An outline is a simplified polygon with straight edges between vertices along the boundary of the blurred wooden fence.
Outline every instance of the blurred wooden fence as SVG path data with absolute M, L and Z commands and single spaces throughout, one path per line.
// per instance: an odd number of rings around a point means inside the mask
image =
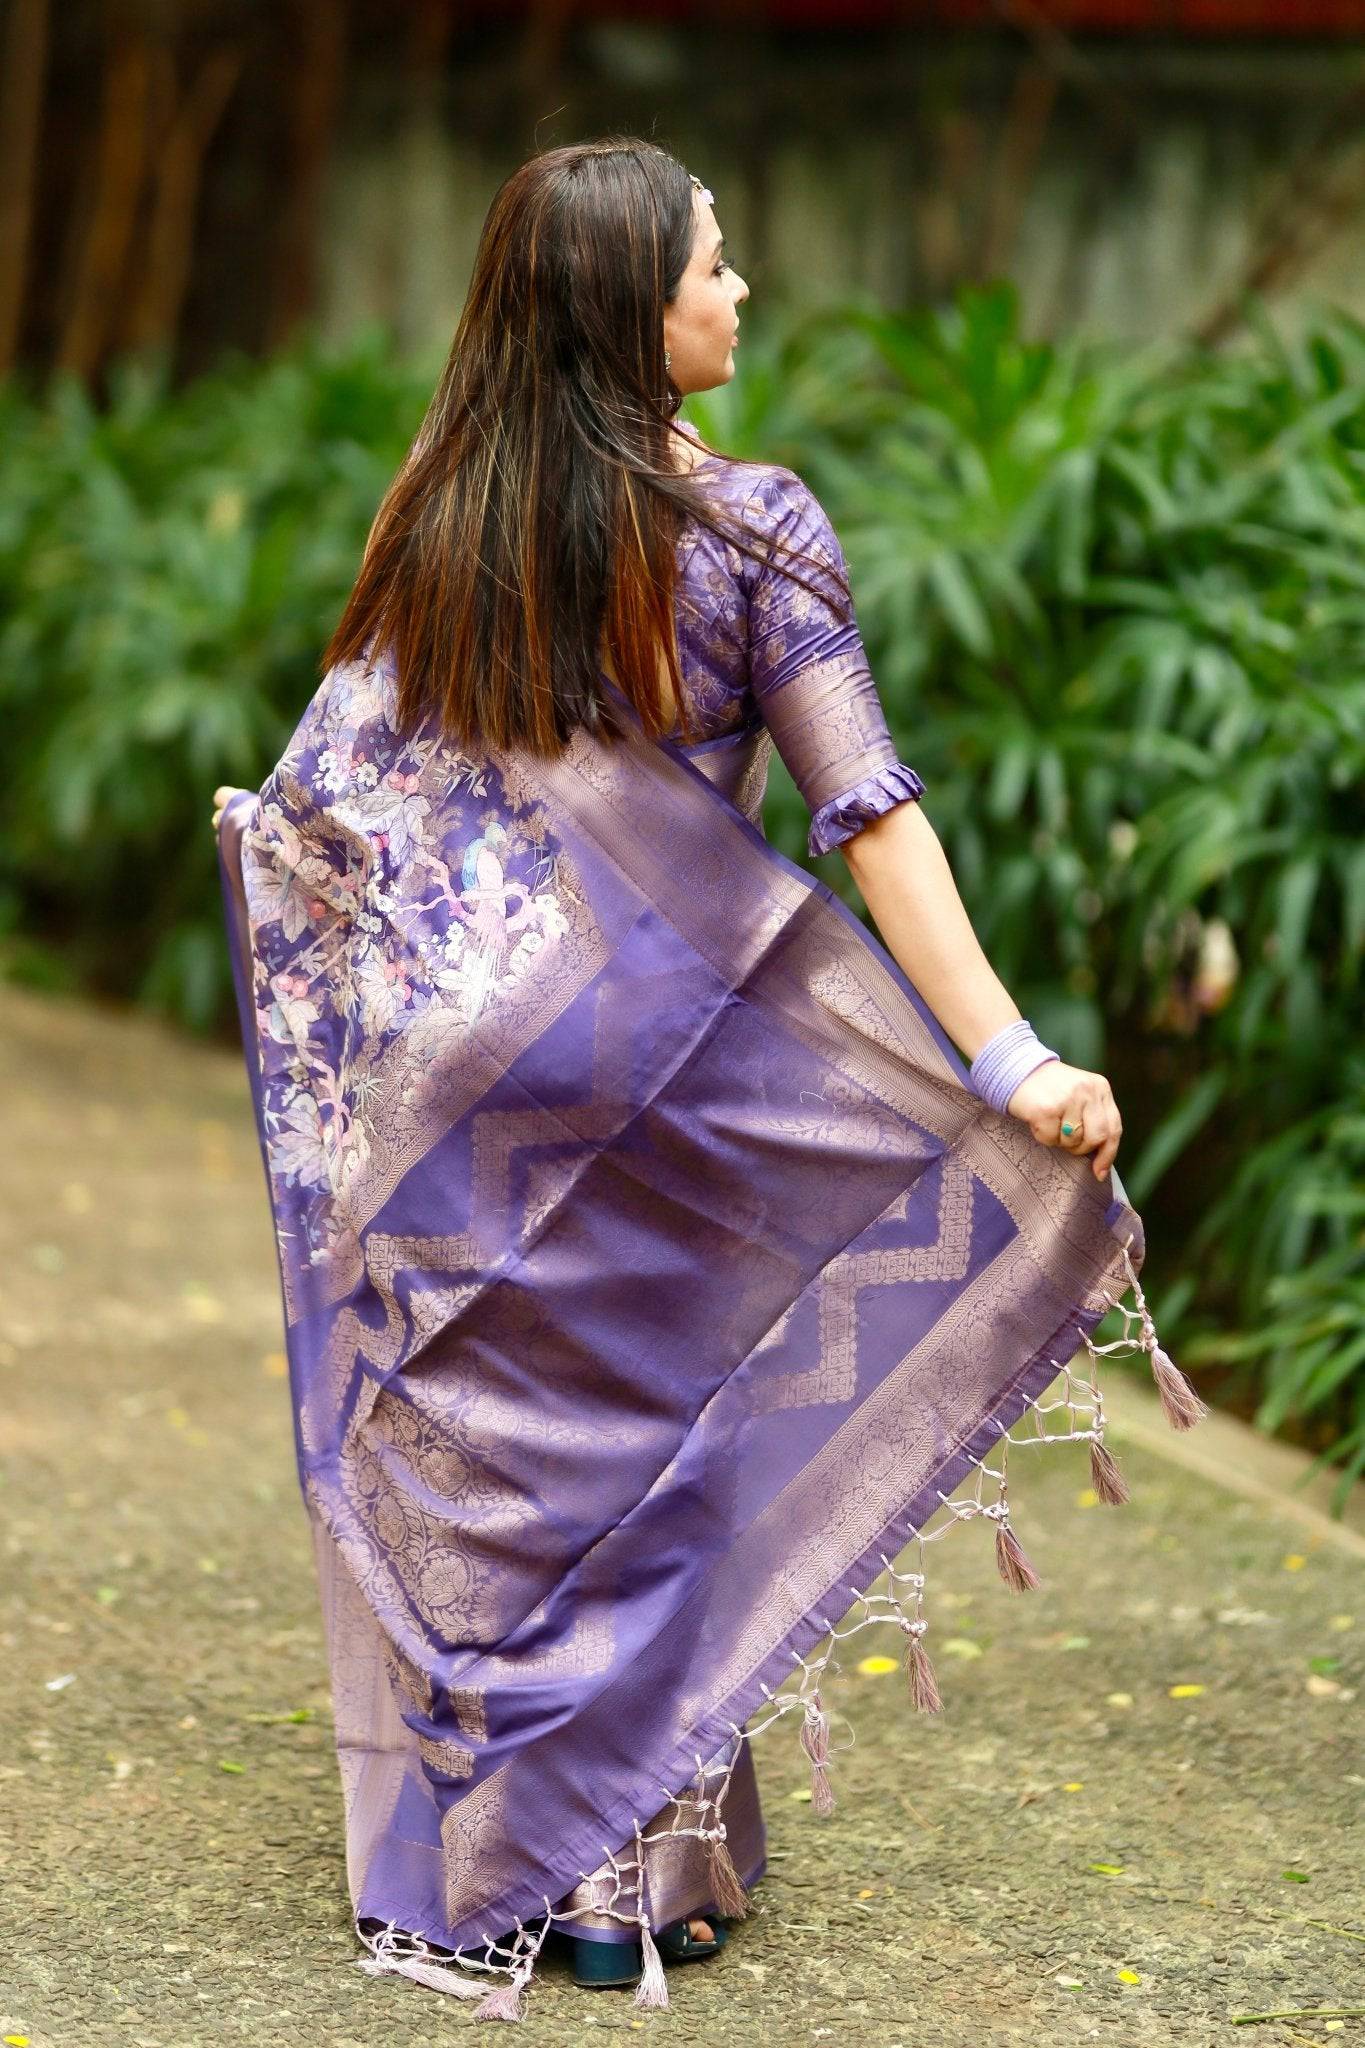
M 306 319 L 332 335 L 368 315 L 390 321 L 407 344 L 438 344 L 457 319 L 484 210 L 500 178 L 534 148 L 611 130 L 654 134 L 703 174 L 754 296 L 816 304 L 858 287 L 896 304 L 943 296 L 960 280 L 1013 276 L 1034 333 L 1230 332 L 1245 289 L 1312 293 L 1365 310 L 1365 7 L 1357 0 L 1278 0 L 1260 25 L 1297 31 L 1244 37 L 1070 30 L 1062 22 L 1195 21 L 1190 1 L 1050 0 L 974 0 L 969 27 L 949 0 L 905 0 L 904 9 L 745 2 L 718 16 L 677 0 L 630 8 L 557 1 L 472 7 L 457 0 L 209 0 L 9 0 L 0 47 L 0 371 L 60 367 L 95 381 L 111 357 L 137 348 L 166 351 L 184 376 L 233 348 L 268 353 Z M 1261 0 L 1242 0 L 1226 20 L 1254 28 Z

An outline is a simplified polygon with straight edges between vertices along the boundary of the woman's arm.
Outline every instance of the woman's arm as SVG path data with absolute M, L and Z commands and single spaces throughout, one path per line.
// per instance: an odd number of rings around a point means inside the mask
M 840 849 L 886 945 L 969 1063 L 995 1033 L 1022 1014 L 980 946 L 956 886 L 946 854 L 921 802 L 900 804 L 841 844 Z
M 811 593 L 774 562 L 748 577 L 747 651 L 750 687 L 783 761 L 811 811 L 807 851 L 812 858 L 840 846 L 888 949 L 970 1062 L 1000 1033 L 1019 1022 L 1018 1043 L 994 1047 L 972 1087 L 996 1108 L 1012 1074 L 1034 1062 L 1008 1095 L 1007 1112 L 1027 1123 L 1036 1140 L 1077 1154 L 1092 1153 L 1095 1177 L 1107 1175 L 1123 1129 L 1108 1081 L 1043 1051 L 994 971 L 975 937 L 940 842 L 920 806 L 924 782 L 897 754 L 858 627 L 839 601 L 848 563 L 824 508 L 796 473 L 776 466 L 766 473 L 745 505 L 775 537 L 801 548 L 833 573 Z
M 1020 1017 L 1020 1011 L 987 959 L 963 905 L 944 849 L 920 801 L 901 803 L 841 843 L 840 849 L 887 948 L 969 1063 L 995 1033 Z M 1027 1122 L 1036 1137 L 1050 1144 L 1093 1153 L 1092 1169 L 1098 1179 L 1110 1170 L 1123 1128 L 1109 1084 L 1103 1076 L 1051 1059 L 1026 1076 L 1010 1097 L 1009 1112 Z M 1061 1121 L 1082 1119 L 1078 1143 L 1060 1137 Z

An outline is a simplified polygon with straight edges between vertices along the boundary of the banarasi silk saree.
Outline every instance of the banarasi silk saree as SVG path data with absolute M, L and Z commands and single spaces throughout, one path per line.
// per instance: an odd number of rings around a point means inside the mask
M 232 796 L 219 828 L 220 867 L 240 1021 L 278 1248 L 297 1462 L 319 1573 L 344 1813 L 347 1876 L 361 1966 L 480 2001 L 475 2017 L 515 2018 L 549 1931 L 642 1943 L 641 2005 L 668 2003 L 654 1932 L 686 1915 L 740 1916 L 765 1868 L 765 1831 L 750 1745 L 771 1727 L 791 1727 L 810 1762 L 814 1813 L 833 1807 L 830 1717 L 820 1690 L 838 1644 L 864 1628 L 903 1645 L 908 1705 L 940 1710 L 926 1636 L 925 1546 L 961 1522 L 986 1519 L 1008 1588 L 1039 1583 L 1012 1527 L 1006 1460 L 1012 1441 L 1085 1442 L 1100 1500 L 1128 1498 L 1104 1437 L 1100 1353 L 1147 1353 L 1173 1427 L 1206 1411 L 1159 1344 L 1140 1286 L 1144 1231 L 1120 1184 L 984 1105 L 943 1028 L 885 948 L 830 889 L 767 842 L 761 804 L 774 744 L 811 808 L 810 852 L 836 845 L 924 785 L 897 757 L 856 631 L 794 579 L 700 529 L 680 542 L 678 623 L 684 678 L 707 737 L 651 741 L 617 689 L 624 741 L 576 735 L 558 759 L 458 751 L 435 730 L 396 731 L 396 678 L 383 655 L 328 671 L 262 789 Z M 822 508 L 792 470 L 747 464 L 738 474 L 747 525 L 843 560 Z M 1125 1334 L 1100 1346 L 1093 1333 L 1113 1308 Z

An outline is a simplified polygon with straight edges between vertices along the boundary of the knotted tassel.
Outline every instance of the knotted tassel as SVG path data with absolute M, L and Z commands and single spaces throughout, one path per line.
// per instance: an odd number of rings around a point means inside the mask
M 1126 1504 L 1130 1498 L 1129 1488 L 1111 1453 L 1099 1438 L 1094 1438 L 1090 1445 L 1090 1466 L 1092 1487 L 1101 1503 L 1116 1506 Z
M 472 2014 L 474 2020 L 494 2019 L 520 2021 L 524 2018 L 520 1983 L 514 1976 L 507 1983 L 490 1992 Z
M 1189 1382 L 1159 1343 L 1155 1341 L 1150 1352 L 1151 1366 L 1167 1421 L 1172 1428 L 1179 1431 L 1188 1430 L 1209 1413 L 1207 1405 L 1202 1402 Z
M 410 1956 L 387 1955 L 357 1959 L 360 1967 L 370 1975 L 391 1974 L 404 1976 L 431 1989 L 467 1999 L 485 1998 L 484 1986 L 470 1978 L 463 1977 L 435 1962 L 425 1962 Z
M 1037 1588 L 1042 1582 L 1008 1524 L 1002 1521 L 997 1524 L 996 1539 L 996 1561 L 1001 1577 L 1010 1590 L 1018 1592 Z
M 749 1911 L 749 1898 L 735 1868 L 725 1837 L 725 1829 L 723 1821 L 708 1839 L 708 1860 L 717 1914 L 723 1918 L 746 1918 Z
M 828 1720 L 822 1709 L 817 1690 L 804 1717 L 799 1734 L 800 1743 L 812 1764 L 812 1808 L 817 1815 L 827 1815 L 835 1809 L 835 1803 L 827 1767 L 829 1733 Z
M 475 2019 L 522 2021 L 524 2017 L 522 1994 L 534 1971 L 536 1959 L 548 1935 L 550 1922 L 547 1916 L 535 1940 L 527 1945 L 526 1932 L 519 1921 L 508 1982 L 489 1993 L 471 2016 Z
M 907 1645 L 904 1662 L 912 1707 L 919 1711 L 937 1713 L 944 1710 L 932 1666 L 919 1634 L 907 1629 Z
M 454 1952 L 433 1949 L 424 1937 L 414 1935 L 408 1930 L 395 1930 L 394 1922 L 366 1932 L 357 1923 L 355 1932 L 369 1953 L 357 1960 L 359 1967 L 369 1975 L 392 1974 L 406 1977 L 430 1988 L 466 1999 L 482 1999 L 486 1988 L 475 1975 L 461 1968 Z
M 1133 1290 L 1142 1327 L 1141 1347 L 1149 1350 L 1151 1367 L 1168 1424 L 1175 1430 L 1187 1431 L 1210 1412 L 1186 1378 L 1161 1346 L 1135 1269 L 1127 1248 L 1132 1240 L 1130 1235 L 1123 1248 L 1124 1264 Z
M 668 2008 L 669 1998 L 663 1963 L 652 1935 L 649 1916 L 642 1911 L 639 1917 L 642 1973 L 635 1992 L 634 2003 L 638 2006 L 659 2009 Z

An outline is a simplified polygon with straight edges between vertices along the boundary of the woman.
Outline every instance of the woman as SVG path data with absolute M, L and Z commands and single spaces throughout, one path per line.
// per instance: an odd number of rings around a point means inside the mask
M 1144 1236 L 1112 1170 L 1122 1126 L 1109 1084 L 1040 1044 L 977 946 L 910 766 L 897 760 L 853 616 L 840 543 L 794 471 L 723 458 L 675 416 L 683 394 L 729 381 L 746 286 L 725 259 L 710 192 L 655 145 L 618 138 L 536 155 L 493 200 L 451 356 L 416 442 L 384 501 L 312 703 L 260 793 L 220 791 L 222 872 L 245 1045 L 279 1247 L 300 1475 L 323 1591 L 359 1961 L 481 2002 L 477 2016 L 512 2018 L 546 1939 L 569 1936 L 580 1983 L 635 1983 L 638 2003 L 666 2004 L 663 1962 L 715 1955 L 766 1864 L 751 1740 L 795 1712 L 818 1813 L 833 1804 L 822 1676 L 838 1639 L 865 1625 L 901 1630 L 912 1704 L 936 1711 L 920 1573 L 898 1567 L 903 1548 L 984 1514 L 1007 1585 L 1038 1583 L 1009 1525 L 1004 1462 L 1011 1424 L 1063 1409 L 1104 1501 L 1124 1500 L 1093 1375 L 1099 1350 L 1148 1351 L 1174 1427 L 1205 1412 L 1158 1344 L 1137 1280 Z M 841 847 L 887 945 L 762 836 L 761 797 L 774 744 L 811 807 L 810 853 Z M 1131 1283 L 1124 1338 L 1097 1348 L 1091 1332 Z

